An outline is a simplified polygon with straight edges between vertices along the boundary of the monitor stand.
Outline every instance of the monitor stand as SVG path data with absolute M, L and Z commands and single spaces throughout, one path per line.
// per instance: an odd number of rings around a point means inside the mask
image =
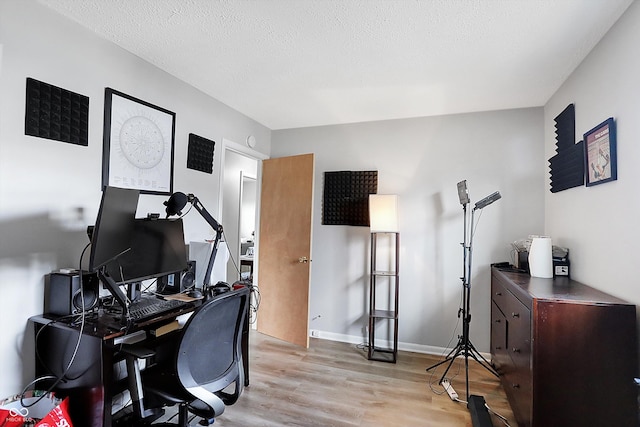
M 116 300 L 122 307 L 122 322 L 125 323 L 129 316 L 128 297 L 122 291 L 117 283 L 113 279 L 106 270 L 104 267 L 99 269 L 97 273 L 100 280 L 109 291 Z
M 136 302 L 140 299 L 142 294 L 141 289 L 141 282 L 136 282 L 128 284 L 127 285 L 127 296 L 128 300 L 132 303 Z

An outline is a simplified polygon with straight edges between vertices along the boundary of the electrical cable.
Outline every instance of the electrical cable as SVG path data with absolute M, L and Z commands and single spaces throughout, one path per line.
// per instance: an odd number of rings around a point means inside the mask
M 368 351 L 369 346 L 370 345 L 366 342 L 358 344 L 355 345 L 356 349 L 358 349 L 364 352 Z
M 253 277 L 249 282 L 248 286 L 253 297 L 250 298 L 249 311 L 249 323 L 254 324 L 257 320 L 257 313 L 260 305 L 261 297 L 259 289 L 257 285 L 253 283 Z M 242 280 L 241 271 L 230 247 L 224 228 L 222 230 L 222 237 L 228 253 L 236 272 L 238 273 L 238 277 Z M 172 220 L 182 219 L 190 212 L 193 207 L 193 204 L 189 204 L 189 209 L 177 218 Z M 185 293 L 189 290 L 184 290 L 183 293 Z
M 253 283 L 253 279 L 252 277 L 247 286 L 250 288 L 250 292 L 253 296 L 253 298 L 250 298 L 249 311 L 249 323 L 254 324 L 257 320 L 257 313 L 260 305 L 261 299 L 260 292 L 258 286 Z M 235 259 L 232 254 L 232 252 L 225 234 L 224 229 L 223 231 L 224 242 L 227 248 L 230 258 L 239 277 L 241 278 L 241 272 Z
M 250 324 L 254 324 L 257 320 L 257 314 L 261 301 L 261 295 L 258 286 L 252 283 L 250 286 L 250 292 L 253 296 L 249 305 L 249 314 L 250 314 L 249 318 Z
M 235 269 L 241 279 L 241 272 L 235 259 L 233 256 L 231 249 L 229 246 L 228 240 L 225 233 L 224 228 L 222 234 L 223 236 L 225 245 L 226 245 L 229 256 L 233 264 Z
M 475 224 L 473 227 L 473 232 L 471 235 L 470 246 L 472 241 L 476 231 L 477 231 L 478 225 L 482 216 L 483 212 L 483 210 L 480 210 L 480 215 L 479 213 L 477 220 L 476 218 Z
M 440 356 L 441 358 L 444 357 L 450 347 L 455 339 L 456 333 L 460 325 L 460 317 L 458 314 L 456 324 L 453 329 L 451 337 L 447 345 L 443 350 Z M 436 388 L 434 388 L 434 379 L 437 368 L 430 371 L 431 373 L 428 382 L 429 387 L 432 392 L 437 395 L 442 395 L 445 391 L 440 391 Z M 461 368 L 460 363 L 457 363 L 458 370 L 449 380 L 451 381 L 459 375 Z M 461 294 L 460 298 L 459 305 L 461 308 L 463 299 Z M 460 313 L 461 309 L 460 307 L 458 313 Z
M 57 385 L 66 380 L 68 380 L 67 375 L 77 356 L 82 339 L 85 326 L 85 316 L 86 312 L 85 308 L 84 289 L 82 281 L 82 263 L 86 250 L 90 247 L 91 243 L 89 243 L 83 249 L 80 256 L 78 273 L 79 277 L 79 283 L 81 303 L 81 316 L 80 329 L 78 333 L 78 338 L 71 356 L 67 365 L 63 373 L 58 377 L 49 375 L 37 378 L 27 384 L 20 394 L 20 404 L 26 408 L 30 407 L 38 403 L 54 389 Z M 24 403 L 24 396 L 29 388 L 30 387 L 45 379 L 56 379 L 50 387 L 39 397 L 35 401 L 28 404 Z M 36 350 L 37 348 L 37 338 L 39 334 L 48 324 L 45 324 L 36 336 Z
M 150 293 L 156 295 L 158 295 L 158 291 L 154 292 L 148 290 L 153 286 L 156 285 L 156 291 L 157 289 L 157 283 L 158 279 L 156 278 L 154 278 L 145 288 L 140 291 L 143 293 Z M 160 292 L 164 289 L 164 285 L 163 287 Z
M 500 414 L 495 411 L 489 407 L 489 406 L 485 401 L 485 406 L 488 411 L 496 416 L 503 422 L 506 427 L 511 427 L 509 423 L 508 422 L 507 418 Z

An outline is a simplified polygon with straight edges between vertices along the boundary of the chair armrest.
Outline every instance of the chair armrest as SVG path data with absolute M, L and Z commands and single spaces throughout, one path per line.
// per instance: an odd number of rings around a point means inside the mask
M 125 355 L 130 355 L 140 359 L 146 359 L 152 357 L 156 354 L 155 350 L 142 345 L 130 344 L 122 345 L 121 350 Z

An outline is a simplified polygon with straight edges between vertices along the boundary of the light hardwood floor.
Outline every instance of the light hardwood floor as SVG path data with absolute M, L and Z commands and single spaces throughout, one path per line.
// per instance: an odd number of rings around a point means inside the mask
M 438 384 L 446 365 L 437 369 L 434 376 L 425 369 L 439 361 L 441 357 L 401 351 L 396 364 L 367 360 L 366 351 L 356 345 L 312 338 L 309 350 L 251 331 L 250 342 L 250 383 L 236 404 L 226 408 L 224 414 L 217 418 L 214 425 L 222 427 L 239 426 L 245 427 L 266 426 L 384 426 L 472 427 L 471 418 L 465 403 L 453 402 Z M 470 358 L 470 394 L 483 396 L 490 408 L 506 418 L 512 427 L 517 426 L 498 379 Z M 466 400 L 465 389 L 464 358 L 452 364 L 447 376 L 462 400 Z M 494 427 L 505 425 L 497 416 L 491 415 Z

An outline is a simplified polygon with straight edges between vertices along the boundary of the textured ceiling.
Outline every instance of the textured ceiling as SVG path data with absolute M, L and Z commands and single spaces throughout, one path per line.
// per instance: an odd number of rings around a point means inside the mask
M 98 34 L 272 129 L 277 129 L 538 106 L 544 104 L 633 1 L 626 0 L 238 0 L 38 0 L 43 4 L 80 23 Z

